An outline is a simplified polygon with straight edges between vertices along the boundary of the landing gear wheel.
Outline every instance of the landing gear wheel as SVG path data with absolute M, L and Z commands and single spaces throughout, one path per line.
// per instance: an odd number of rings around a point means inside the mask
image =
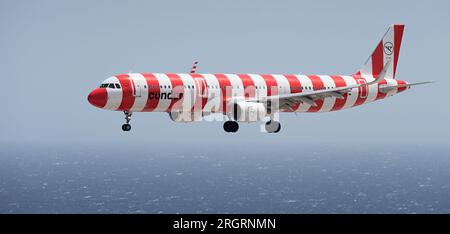
M 129 124 L 123 124 L 122 126 L 122 130 L 125 131 L 130 131 L 131 129 L 131 125 Z
M 239 124 L 237 122 L 233 121 L 226 121 L 223 126 L 223 127 L 226 133 L 227 132 L 233 132 L 233 133 L 238 131 L 239 127 Z
M 277 121 L 271 120 L 269 121 L 265 124 L 265 128 L 268 133 L 278 133 L 281 129 L 281 123 Z
M 130 131 L 131 129 L 131 125 L 129 123 L 131 120 L 132 112 L 126 111 L 124 111 L 125 116 L 126 124 L 123 124 L 122 126 L 122 130 L 125 131 Z

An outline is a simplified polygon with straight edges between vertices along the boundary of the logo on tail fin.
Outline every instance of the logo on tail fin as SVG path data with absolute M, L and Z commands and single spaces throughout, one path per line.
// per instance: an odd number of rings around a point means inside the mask
M 369 76 L 378 77 L 382 71 L 384 66 L 388 60 L 392 60 L 391 66 L 387 69 L 385 74 L 386 78 L 391 79 L 395 79 L 396 70 L 398 63 L 398 61 L 404 28 L 404 24 L 394 24 L 389 27 L 387 31 L 379 42 L 376 46 L 373 52 L 366 61 L 364 65 L 356 74 Z
M 384 53 L 387 55 L 392 55 L 393 53 L 393 47 L 394 47 L 392 43 L 390 42 L 386 42 L 384 45 Z

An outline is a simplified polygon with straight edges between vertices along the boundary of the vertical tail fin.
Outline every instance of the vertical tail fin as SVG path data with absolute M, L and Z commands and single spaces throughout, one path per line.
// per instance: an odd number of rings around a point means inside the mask
M 396 70 L 400 51 L 404 28 L 404 24 L 392 24 L 389 28 L 373 52 L 369 57 L 364 65 L 357 74 L 366 75 L 377 77 L 383 70 L 383 66 L 389 61 L 393 62 L 392 63 L 387 70 L 385 76 L 386 78 L 395 79 Z

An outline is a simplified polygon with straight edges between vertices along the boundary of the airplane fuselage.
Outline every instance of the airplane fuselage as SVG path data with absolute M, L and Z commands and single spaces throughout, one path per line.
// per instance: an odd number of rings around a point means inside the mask
M 225 74 L 197 74 L 133 73 L 113 76 L 103 81 L 101 87 L 94 91 L 101 97 L 91 103 L 100 108 L 117 111 L 146 112 L 166 112 L 179 111 L 183 108 L 195 108 L 207 113 L 226 113 L 227 101 L 233 98 L 240 98 L 244 100 L 255 97 L 266 97 L 274 95 L 281 95 L 330 89 L 372 82 L 374 77 L 355 75 L 351 76 L 335 75 L 289 75 Z M 302 102 L 294 104 L 288 108 L 281 108 L 279 112 L 324 112 L 335 111 L 368 103 L 391 96 L 408 88 L 405 81 L 390 79 L 385 79 L 375 84 L 354 88 L 340 97 L 331 96 L 321 99 L 313 100 L 315 105 Z M 388 87 L 384 91 L 382 87 Z

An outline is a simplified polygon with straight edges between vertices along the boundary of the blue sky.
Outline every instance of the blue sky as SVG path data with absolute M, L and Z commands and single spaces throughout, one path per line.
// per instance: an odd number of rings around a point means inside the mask
M 2 81 L 0 127 L 0 143 L 45 142 L 49 143 L 74 142 L 141 142 L 151 144 L 159 142 L 210 142 L 215 145 L 224 142 L 339 142 L 347 144 L 358 143 L 391 143 L 446 144 L 450 138 L 448 94 L 448 57 L 450 50 L 450 2 L 444 1 L 207 1 L 4 1 L 0 1 L 0 76 Z M 90 106 L 86 99 L 87 94 L 103 80 L 114 74 L 130 72 L 188 72 L 194 59 L 200 61 L 198 73 L 294 73 L 317 74 L 351 74 L 360 68 L 391 23 L 404 23 L 406 26 L 396 78 L 412 82 L 434 80 L 438 83 L 417 87 L 385 100 L 351 109 L 330 113 L 306 114 L 281 114 L 283 128 L 281 134 L 264 134 L 259 131 L 259 124 L 242 124 L 238 134 L 232 135 L 223 133 L 221 122 L 202 122 L 190 124 L 172 123 L 166 113 L 137 113 L 133 116 L 131 133 L 123 133 L 120 128 L 124 118 L 122 113 L 101 110 Z

